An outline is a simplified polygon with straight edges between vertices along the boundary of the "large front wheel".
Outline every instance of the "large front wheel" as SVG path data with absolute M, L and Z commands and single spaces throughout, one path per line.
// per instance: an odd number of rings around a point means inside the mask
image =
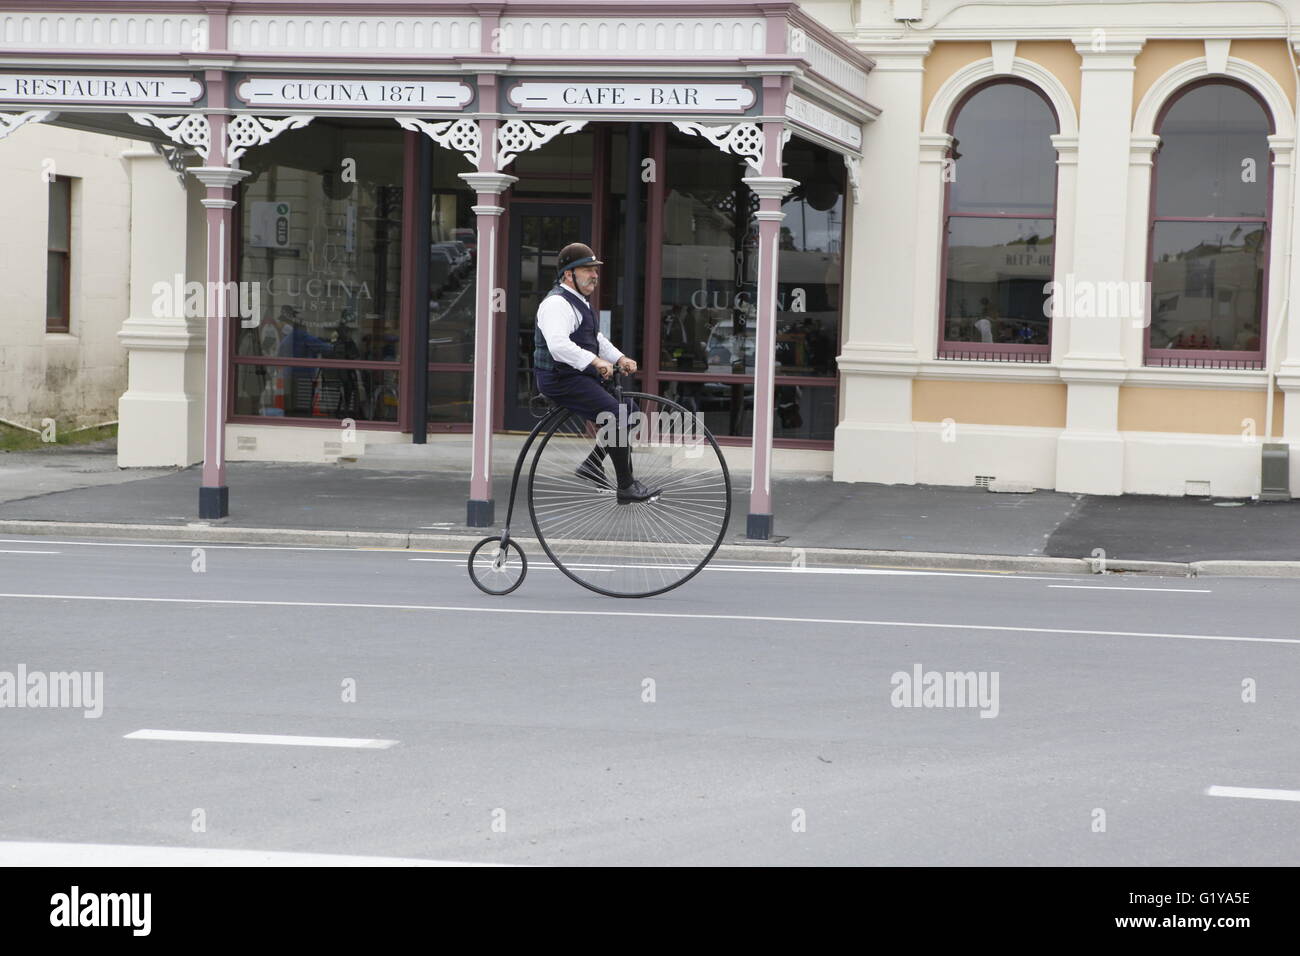
M 682 586 L 708 563 L 724 539 L 731 509 L 730 477 L 719 447 L 698 416 L 673 401 L 645 393 L 623 392 L 624 399 L 634 399 L 638 412 L 596 426 L 571 413 L 557 420 L 541 439 L 530 470 L 528 485 L 529 512 L 540 545 L 558 568 L 578 584 L 609 597 L 647 597 Z M 641 484 L 659 494 L 645 502 L 619 503 L 612 455 L 594 452 L 598 440 L 628 443 L 633 474 Z

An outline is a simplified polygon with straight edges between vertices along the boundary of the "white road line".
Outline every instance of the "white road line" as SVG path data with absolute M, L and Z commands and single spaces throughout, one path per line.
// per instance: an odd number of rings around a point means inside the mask
M 1166 632 L 1133 632 L 963 623 L 807 618 L 776 616 L 567 609 L 549 609 L 397 604 L 184 598 L 16 593 L 0 593 L 0 598 L 44 600 L 71 600 L 175 604 L 385 610 L 396 610 L 552 616 L 587 616 L 662 619 L 684 619 L 694 621 L 737 621 L 794 624 L 817 624 L 1022 633 L 1177 639 L 1189 640 L 1300 645 L 1300 639 L 1275 638 L 1232 635 L 1203 635 Z
M 1067 575 L 1045 576 L 1022 575 L 1012 571 L 944 571 L 909 569 L 810 567 L 799 568 L 779 566 L 739 566 L 717 565 L 711 563 L 704 568 L 704 572 L 776 573 L 801 574 L 905 576 L 945 576 L 987 580 L 1046 581 L 1055 581 Z M 618 569 L 632 568 L 658 570 L 662 565 L 594 565 L 570 566 L 576 569 L 592 570 L 601 568 Z M 409 558 L 410 561 L 464 565 L 466 561 L 452 558 Z M 551 566 L 538 564 L 529 566 L 547 567 Z
M 1292 790 L 1215 786 L 1211 786 L 1205 791 L 1207 795 L 1213 796 L 1300 802 L 1300 790 Z
M 1126 586 L 1071 585 L 1057 584 L 1047 585 L 1052 588 L 1102 590 L 1123 591 L 1147 591 L 1181 593 L 1212 593 L 1211 589 L 1167 588 L 1161 588 Z
M 387 749 L 397 744 L 395 740 L 256 734 L 158 730 L 154 729 L 143 729 L 124 735 L 124 739 L 194 742 L 235 743 L 363 749 Z
M 499 865 L 427 859 L 360 856 L 263 850 L 218 849 L 186 847 L 146 846 L 14 841 L 0 843 L 0 867 L 57 867 L 183 866 L 187 867 L 232 866 L 246 867 L 255 866 L 330 867 L 343 866 L 392 867 L 400 866 L 431 867 L 491 866 Z
M 41 543 L 91 547 L 150 548 L 183 549 L 197 547 L 213 550 L 243 550 L 344 552 L 349 553 L 395 551 L 406 553 L 468 553 L 468 548 L 463 552 L 437 549 L 391 548 L 348 545 L 328 546 L 306 546 L 239 544 L 220 543 L 189 539 L 163 543 L 125 542 L 101 542 L 56 540 L 42 539 Z M 0 539 L 0 543 L 27 543 L 25 539 Z
M 0 550 L 0 554 L 60 554 L 63 552 L 55 551 L 25 550 Z

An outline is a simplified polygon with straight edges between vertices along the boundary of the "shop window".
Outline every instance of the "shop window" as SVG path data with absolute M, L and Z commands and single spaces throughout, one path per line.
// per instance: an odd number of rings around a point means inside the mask
M 70 329 L 71 216 L 72 195 L 71 178 L 57 175 L 48 185 L 47 279 L 46 318 L 46 333 L 67 333 Z
M 567 198 L 590 199 L 594 174 L 595 136 L 593 129 L 560 135 L 540 149 L 525 151 L 516 157 L 507 171 L 520 179 L 511 188 L 511 198 Z
M 240 190 L 239 281 L 259 284 L 261 313 L 254 325 L 245 317 L 236 328 L 234 415 L 389 422 L 398 421 L 397 378 L 401 347 L 400 324 L 404 133 L 399 129 L 353 121 L 318 120 L 303 129 L 286 132 L 267 145 L 249 151 L 241 165 L 251 172 Z
M 1273 128 L 1266 108 L 1252 93 L 1233 83 L 1215 80 L 1191 85 L 1172 98 L 1156 128 L 1161 143 L 1154 159 L 1149 274 L 1151 284 L 1150 321 L 1147 331 L 1146 364 L 1165 366 L 1260 368 L 1264 357 L 1265 287 L 1270 219 L 1268 206 L 1270 170 L 1268 136 Z
M 956 107 L 949 131 L 955 140 L 944 169 L 946 200 L 938 358 L 1045 362 L 1050 348 L 1049 295 L 1055 259 L 1056 152 L 1050 138 L 1059 128 L 1048 101 L 1036 89 L 1020 81 L 1000 80 L 977 88 Z
M 750 172 L 744 161 L 691 137 L 669 133 L 667 147 L 658 348 L 655 354 L 660 392 L 702 412 L 709 429 L 720 437 L 751 438 L 757 329 L 756 312 L 758 255 L 757 200 L 741 180 Z M 784 201 L 778 258 L 774 436 L 778 441 L 831 441 L 838 398 L 836 357 L 840 347 L 845 169 L 839 156 L 817 145 L 792 138 L 783 154 L 786 175 L 800 183 Z

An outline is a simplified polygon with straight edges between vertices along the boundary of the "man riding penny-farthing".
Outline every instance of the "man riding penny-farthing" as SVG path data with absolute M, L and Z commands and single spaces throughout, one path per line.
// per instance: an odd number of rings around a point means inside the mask
M 508 594 L 520 585 L 527 570 L 526 555 L 509 531 L 518 481 L 532 445 L 537 444 L 528 475 L 528 510 L 538 543 L 557 568 L 574 581 L 598 593 L 622 597 L 643 597 L 662 593 L 685 583 L 707 564 L 722 541 L 730 516 L 730 478 L 719 448 L 699 417 L 668 398 L 622 389 L 622 376 L 637 373 L 637 363 L 617 349 L 599 330 L 591 300 L 598 284 L 600 263 L 590 246 L 572 242 L 558 253 L 556 284 L 538 306 L 533 358 L 535 386 L 550 408 L 523 444 L 514 472 L 505 529 L 500 535 L 482 539 L 469 555 L 469 571 L 476 585 L 490 594 Z

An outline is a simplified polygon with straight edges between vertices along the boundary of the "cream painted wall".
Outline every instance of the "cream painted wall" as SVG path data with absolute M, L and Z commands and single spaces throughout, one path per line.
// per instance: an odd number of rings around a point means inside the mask
M 1057 319 L 1050 364 L 936 361 L 934 349 L 940 275 L 941 171 L 946 113 L 964 90 L 997 74 L 1055 86 L 1054 100 L 1072 113 L 1079 126 L 1058 136 L 1058 279 L 1067 274 L 1098 280 L 1144 280 L 1151 151 L 1156 143 L 1126 120 L 1142 121 L 1148 93 L 1171 94 L 1170 75 L 1190 83 L 1221 62 L 1235 79 L 1262 87 L 1277 116 L 1269 317 L 1274 363 L 1281 361 L 1273 434 L 1300 446 L 1300 329 L 1281 334 L 1295 319 L 1296 289 L 1283 310 L 1286 246 L 1300 240 L 1290 189 L 1295 129 L 1295 82 L 1282 9 L 1256 0 L 1189 0 L 1185 3 L 1107 4 L 925 0 L 922 20 L 908 26 L 893 20 L 893 0 L 847 0 L 855 26 L 840 33 L 886 67 L 869 78 L 868 100 L 884 95 L 885 119 L 867 132 L 864 195 L 875 195 L 875 216 L 855 216 L 855 248 L 869 247 L 850 272 L 841 375 L 846 399 L 835 451 L 835 476 L 843 480 L 970 483 L 977 474 L 1009 475 L 1042 486 L 1097 493 L 1184 494 L 1188 482 L 1210 481 L 1216 495 L 1258 492 L 1259 444 L 1242 440 L 1242 419 L 1255 419 L 1263 437 L 1266 372 L 1144 367 L 1141 330 Z M 917 276 L 908 296 L 898 267 L 872 269 L 881 230 L 911 250 Z M 1293 493 L 1300 494 L 1300 452 L 1293 455 Z M 1295 22 L 1300 22 L 1300 0 L 1280 0 Z M 918 177 L 902 168 L 908 150 L 921 170 Z M 955 442 L 941 423 L 947 417 L 957 424 Z M 1300 259 L 1291 258 L 1292 282 L 1300 281 Z
M 0 417 L 37 428 L 43 418 L 52 418 L 65 428 L 117 419 L 117 399 L 126 387 L 126 353 L 116 337 L 128 312 L 130 177 L 121 157 L 124 150 L 142 145 L 129 140 L 30 123 L 0 141 L 0 207 L 5 213 L 0 236 Z M 69 335 L 45 333 L 48 188 L 40 173 L 50 159 L 57 175 L 73 177 L 71 253 L 71 315 Z

